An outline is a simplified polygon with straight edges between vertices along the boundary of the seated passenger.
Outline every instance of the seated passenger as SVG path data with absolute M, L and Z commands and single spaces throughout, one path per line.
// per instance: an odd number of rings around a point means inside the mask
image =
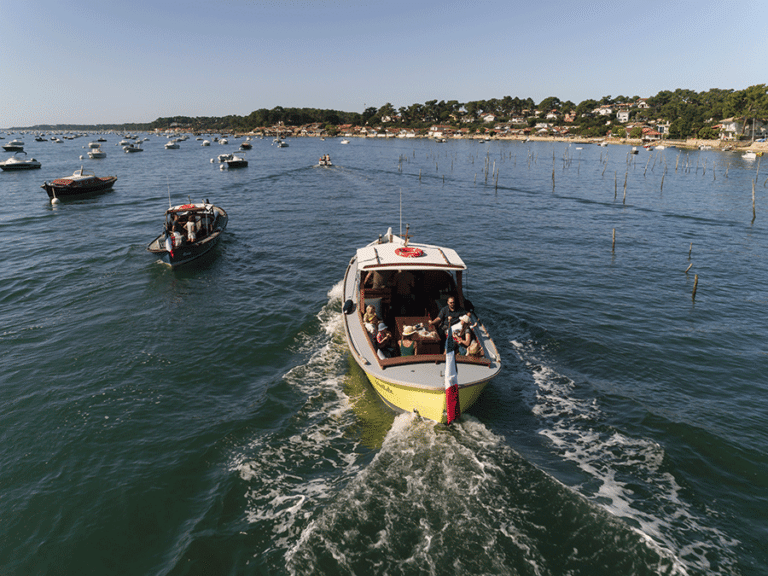
M 375 334 L 378 325 L 380 321 L 375 310 L 374 306 L 369 304 L 366 308 L 366 311 L 363 316 L 363 321 L 366 329 L 371 335 Z
M 393 356 L 393 336 L 387 328 L 385 323 L 381 322 L 378 326 L 378 332 L 376 336 L 376 342 L 379 354 L 380 357 L 389 358 Z
M 447 305 L 441 309 L 437 317 L 430 321 L 429 323 L 437 328 L 442 340 L 444 340 L 447 333 L 451 325 L 461 316 L 466 314 L 466 311 L 458 305 L 455 296 L 450 296 L 447 301 Z
M 469 314 L 464 314 L 459 318 L 459 322 L 455 324 L 451 327 L 453 338 L 459 346 L 459 354 L 463 355 L 467 355 L 467 351 L 473 339 L 473 334 L 470 325 L 471 319 Z
M 402 339 L 398 341 L 400 356 L 413 356 L 418 354 L 418 343 L 410 338 L 416 331 L 413 326 L 407 326 L 403 328 Z

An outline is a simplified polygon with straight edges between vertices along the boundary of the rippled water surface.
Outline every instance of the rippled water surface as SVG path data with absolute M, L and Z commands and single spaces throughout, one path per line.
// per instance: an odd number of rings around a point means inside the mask
M 268 140 L 255 140 L 246 169 L 223 171 L 210 159 L 239 145 L 202 147 L 192 136 L 177 150 L 164 150 L 165 138 L 150 135 L 141 154 L 123 154 L 117 135 L 106 135 L 107 159 L 89 160 L 84 148 L 94 137 L 40 143 L 25 135 L 26 151 L 44 164 L 41 170 L 0 174 L 0 229 L 6 242 L 0 286 L 0 438 L 0 571 L 4 574 L 420 574 L 603 575 L 630 574 L 768 575 L 768 392 L 765 311 L 768 168 L 733 153 L 671 149 L 629 153 L 630 147 L 551 143 L 382 140 L 297 139 L 279 150 Z M 340 329 L 340 282 L 352 252 L 392 226 L 396 232 L 407 223 L 415 240 L 455 247 L 469 266 L 466 290 L 495 339 L 505 367 L 459 424 L 446 428 L 387 411 L 347 354 Z M 169 195 L 173 203 L 206 198 L 229 211 L 229 228 L 213 256 L 188 269 L 172 271 L 144 249 L 160 230 Z M 81 167 L 119 178 L 112 192 L 51 206 L 40 184 Z M 314 166 L 323 153 L 331 153 L 334 167 Z

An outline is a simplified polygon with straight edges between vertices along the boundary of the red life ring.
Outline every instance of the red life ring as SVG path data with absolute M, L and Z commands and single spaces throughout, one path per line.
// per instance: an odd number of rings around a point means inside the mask
M 395 254 L 399 255 L 399 256 L 408 258 L 424 256 L 424 251 L 418 248 L 410 247 L 402 247 L 395 250 Z

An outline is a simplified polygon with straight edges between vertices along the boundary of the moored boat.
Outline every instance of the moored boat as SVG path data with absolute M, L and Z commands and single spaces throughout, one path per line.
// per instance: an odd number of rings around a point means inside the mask
M 15 139 L 10 142 L 2 146 L 5 151 L 10 152 L 19 152 L 23 151 L 24 143 L 22 140 Z
M 373 388 L 386 404 L 397 411 L 414 412 L 425 418 L 438 422 L 450 423 L 451 402 L 447 393 L 449 376 L 455 377 L 460 409 L 465 410 L 472 406 L 488 382 L 497 375 L 501 367 L 501 360 L 495 344 L 463 294 L 462 278 L 466 265 L 455 251 L 445 247 L 409 242 L 407 232 L 405 238 L 394 235 L 390 229 L 385 236 L 356 251 L 347 268 L 343 283 L 343 322 L 345 337 L 353 359 L 365 373 Z M 377 347 L 376 328 L 365 323 L 363 315 L 371 305 L 377 317 L 392 334 L 392 340 L 395 344 L 407 333 L 416 344 L 415 354 L 402 356 L 398 345 L 390 355 Z M 452 361 L 453 353 L 445 354 L 439 325 L 450 334 L 460 320 L 467 323 L 476 344 L 455 356 L 455 365 Z M 444 305 L 453 300 L 452 309 Z
M 34 158 L 26 159 L 28 158 L 22 158 L 17 155 L 22 154 L 26 156 L 26 152 L 20 151 L 13 156 L 0 163 L 0 168 L 5 171 L 17 171 L 22 170 L 37 169 L 41 168 L 41 163 Z
M 233 153 L 228 155 L 230 156 L 222 161 L 227 168 L 242 168 L 248 166 L 248 162 L 243 155 L 238 156 L 237 154 Z
M 85 171 L 82 167 L 71 175 L 72 176 L 56 179 L 50 182 L 45 182 L 41 187 L 46 190 L 50 199 L 78 196 L 104 191 L 112 188 L 117 179 L 116 176 L 97 177 L 92 171 Z
M 104 151 L 98 145 L 88 150 L 88 154 L 89 158 L 94 159 L 106 158 L 106 152 Z
M 228 216 L 225 210 L 206 202 L 200 203 L 190 203 L 171 207 L 166 211 L 163 232 L 146 247 L 148 251 L 159 256 L 165 262 L 169 264 L 174 268 L 188 263 L 202 256 L 212 250 L 218 242 L 228 223 Z

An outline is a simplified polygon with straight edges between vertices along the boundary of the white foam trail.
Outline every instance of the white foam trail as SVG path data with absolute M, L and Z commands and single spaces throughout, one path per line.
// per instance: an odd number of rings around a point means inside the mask
M 628 521 L 629 525 L 637 528 L 647 541 L 673 559 L 678 573 L 687 574 L 686 566 L 712 574 L 732 574 L 737 562 L 733 549 L 738 543 L 705 522 L 681 496 L 682 490 L 672 475 L 662 469 L 665 453 L 660 445 L 647 439 L 629 437 L 614 429 L 600 423 L 603 418 L 596 398 L 578 398 L 574 393 L 576 386 L 572 380 L 556 372 L 537 359 L 541 350 L 512 340 L 512 345 L 534 380 L 534 395 L 530 398 L 532 411 L 542 422 L 541 434 L 549 439 L 555 451 L 563 458 L 573 462 L 586 474 L 600 483 L 596 490 L 585 485 L 578 488 L 580 492 L 611 513 Z M 679 544 L 688 541 L 698 533 L 701 540 L 692 544 Z M 708 558 L 710 554 L 719 559 L 715 566 Z M 685 532 L 680 538 L 676 536 L 678 532 Z
M 284 429 L 274 434 L 260 435 L 231 459 L 230 466 L 249 487 L 246 493 L 248 504 L 245 514 L 249 523 L 262 525 L 273 532 L 273 546 L 286 548 L 295 541 L 303 524 L 316 508 L 335 494 L 335 485 L 356 474 L 360 466 L 360 452 L 355 449 L 356 444 L 344 438 L 345 431 L 354 421 L 343 387 L 346 365 L 343 360 L 346 352 L 335 337 L 341 324 L 340 312 L 341 282 L 329 291 L 329 301 L 318 314 L 321 337 L 316 334 L 302 334 L 297 337 L 299 347 L 311 355 L 305 365 L 295 366 L 284 375 L 283 381 L 306 396 L 306 401 L 286 425 L 295 432 Z

